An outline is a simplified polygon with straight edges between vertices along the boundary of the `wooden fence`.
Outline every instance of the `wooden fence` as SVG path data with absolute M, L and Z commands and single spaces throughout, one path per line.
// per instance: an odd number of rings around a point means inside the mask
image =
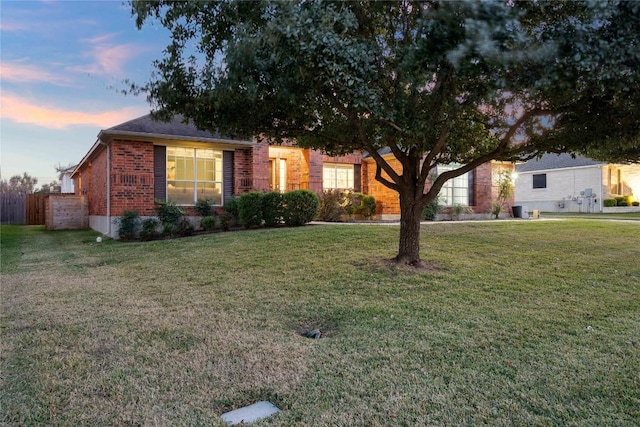
M 26 213 L 26 225 L 45 225 L 45 204 L 46 198 L 50 195 L 47 193 L 40 193 L 36 194 L 27 194 Z
M 8 193 L 0 193 L 0 223 L 5 224 L 16 224 L 20 225 L 25 223 L 26 215 L 26 194 Z
M 45 225 L 45 203 L 48 193 L 27 194 L 15 193 L 2 193 L 0 196 L 0 222 L 3 224 L 28 225 Z

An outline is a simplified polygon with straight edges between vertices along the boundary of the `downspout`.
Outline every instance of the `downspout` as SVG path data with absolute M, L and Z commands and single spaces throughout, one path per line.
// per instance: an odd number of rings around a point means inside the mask
M 112 230 L 111 228 L 112 224 L 111 215 L 111 192 L 110 171 L 111 155 L 109 147 L 109 144 L 104 142 L 100 139 L 100 144 L 105 146 L 107 153 L 106 180 L 107 178 L 106 186 L 107 196 L 106 203 L 107 211 L 108 229 L 107 236 L 112 238 L 111 234 Z

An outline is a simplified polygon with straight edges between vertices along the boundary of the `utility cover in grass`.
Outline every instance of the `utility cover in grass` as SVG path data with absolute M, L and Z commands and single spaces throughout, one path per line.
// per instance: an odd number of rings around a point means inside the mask
M 248 406 L 241 408 L 222 414 L 221 419 L 230 425 L 236 425 L 241 423 L 246 424 L 265 418 L 281 411 L 274 405 L 267 401 L 260 401 Z

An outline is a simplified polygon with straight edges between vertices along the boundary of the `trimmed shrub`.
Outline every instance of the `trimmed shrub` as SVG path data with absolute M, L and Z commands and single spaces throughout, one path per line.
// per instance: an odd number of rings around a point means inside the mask
M 188 219 L 184 218 L 179 221 L 179 222 L 176 227 L 175 233 L 179 236 L 192 236 L 195 230 L 194 227 Z
M 441 208 L 438 198 L 436 198 L 430 202 L 423 210 L 422 215 L 423 219 L 430 221 L 434 221 Z
M 247 228 L 251 228 L 260 227 L 262 224 L 262 203 L 263 193 L 259 192 L 249 192 L 241 195 L 238 200 L 238 217 L 240 224 Z
M 224 211 L 228 213 L 230 215 L 237 220 L 239 216 L 239 207 L 238 202 L 239 198 L 237 197 L 230 197 L 229 199 L 225 201 L 224 206 Z
M 344 201 L 343 203 L 345 211 L 347 215 L 352 216 L 356 214 L 360 214 L 362 210 L 362 202 L 363 194 L 358 192 L 344 192 Z
M 296 190 L 284 194 L 284 211 L 283 215 L 285 224 L 289 226 L 301 226 L 313 220 L 319 208 L 319 200 L 316 194 L 307 190 Z
M 633 201 L 632 204 L 632 206 L 636 207 L 640 206 L 640 201 Z
M 200 223 L 201 228 L 205 230 L 210 231 L 214 230 L 216 225 L 216 216 L 212 215 L 207 216 L 203 217 Z
M 376 202 L 374 197 L 369 195 L 364 195 L 362 198 L 362 209 L 361 207 L 362 214 L 365 219 L 369 219 L 375 214 L 376 210 Z
M 318 218 L 323 221 L 331 221 L 333 222 L 340 221 L 345 212 L 343 205 L 342 207 L 343 195 L 340 190 L 333 189 L 331 190 L 325 190 L 320 196 L 319 203 L 319 207 L 317 215 Z
M 159 235 L 158 230 L 157 230 L 160 223 L 156 218 L 147 218 L 142 221 L 142 225 L 140 233 L 140 239 L 146 241 L 155 240 Z
M 201 217 L 206 217 L 211 215 L 213 210 L 212 201 L 209 199 L 198 199 L 195 205 L 194 206 L 194 211 L 198 213 Z
M 181 220 L 184 214 L 184 210 L 180 207 L 173 201 L 164 201 L 156 200 L 156 207 L 155 209 L 158 215 L 160 222 L 165 226 L 168 224 L 177 225 Z
M 124 211 L 122 217 L 114 219 L 119 226 L 118 233 L 120 240 L 131 240 L 136 238 L 140 224 L 140 219 L 137 211 L 133 210 Z
M 266 227 L 272 227 L 277 225 L 282 222 L 283 218 L 284 204 L 284 197 L 280 192 L 274 191 L 265 193 L 262 197 L 262 218 Z
M 603 199 L 603 206 L 606 207 L 613 207 L 617 206 L 617 202 L 616 199 Z
M 236 224 L 236 220 L 233 215 L 226 211 L 224 211 L 219 215 L 220 225 L 220 226 L 223 231 L 229 231 L 230 227 L 235 225 Z

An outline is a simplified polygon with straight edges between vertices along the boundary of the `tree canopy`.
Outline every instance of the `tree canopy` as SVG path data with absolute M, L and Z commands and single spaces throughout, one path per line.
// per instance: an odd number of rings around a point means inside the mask
M 377 163 L 376 179 L 399 193 L 402 214 L 399 259 L 413 263 L 419 260 L 419 216 L 425 205 L 435 198 L 445 182 L 491 160 L 513 161 L 551 152 L 570 152 L 613 161 L 640 161 L 640 48 L 636 31 L 640 26 L 640 2 L 525 2 L 493 1 L 477 2 L 413 1 L 391 2 L 265 1 L 247 2 L 230 0 L 219 2 L 132 1 L 132 8 L 138 27 L 153 19 L 171 31 L 172 39 L 149 82 L 137 88 L 146 92 L 157 116 L 165 119 L 179 112 L 201 128 L 239 136 L 257 136 L 272 143 L 292 138 L 300 145 L 334 153 L 367 151 Z M 425 182 L 438 164 L 460 164 L 458 168 L 439 174 L 425 194 Z M 396 171 L 377 150 L 388 146 L 403 168 Z
M 37 178 L 33 177 L 26 172 L 21 175 L 17 174 L 9 178 L 9 180 L 3 179 L 0 182 L 0 193 L 32 193 L 35 187 L 38 182 Z

